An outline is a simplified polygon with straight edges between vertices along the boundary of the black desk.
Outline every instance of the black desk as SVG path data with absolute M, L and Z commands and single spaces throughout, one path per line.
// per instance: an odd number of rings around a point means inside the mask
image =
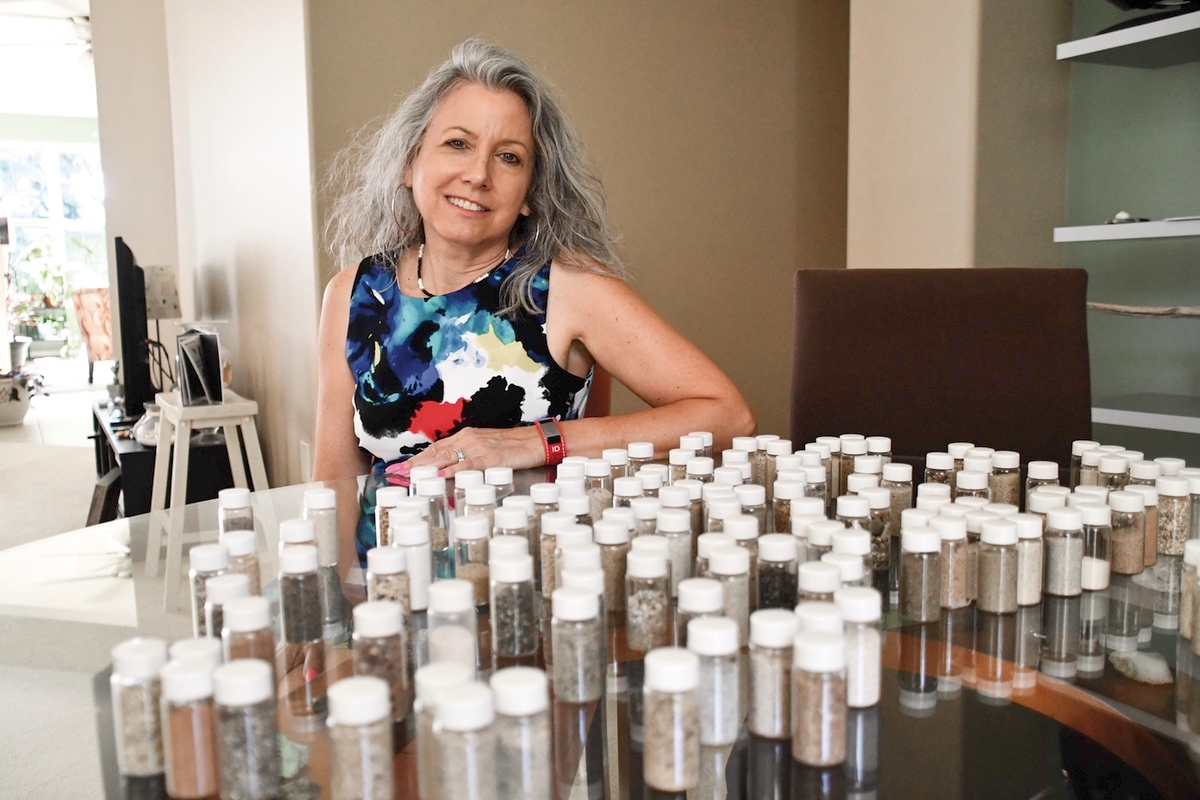
M 120 511 L 125 518 L 150 512 L 152 494 L 156 449 L 139 444 L 130 433 L 133 425 L 112 424 L 113 408 L 98 402 L 93 404 L 94 439 L 97 481 L 112 480 L 111 470 L 118 469 L 122 501 Z M 192 438 L 186 502 L 193 503 L 216 498 L 219 491 L 234 485 L 223 433 Z M 116 514 L 103 514 L 98 521 L 110 521 Z

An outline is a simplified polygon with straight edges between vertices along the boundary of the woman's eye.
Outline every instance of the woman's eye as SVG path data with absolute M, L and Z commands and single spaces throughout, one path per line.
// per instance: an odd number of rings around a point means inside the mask
M 499 156 L 507 163 L 516 165 L 521 163 L 519 158 L 516 154 L 512 153 L 503 153 Z
M 466 143 L 460 139 L 452 139 L 447 142 L 447 145 L 455 149 L 462 149 L 466 147 Z

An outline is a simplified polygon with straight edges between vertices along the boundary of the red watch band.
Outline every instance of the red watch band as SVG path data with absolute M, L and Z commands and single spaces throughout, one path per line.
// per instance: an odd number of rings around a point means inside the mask
M 545 452 L 545 466 L 550 467 L 556 466 L 561 463 L 566 456 L 566 448 L 561 429 L 556 419 L 548 418 L 533 423 L 542 439 Z

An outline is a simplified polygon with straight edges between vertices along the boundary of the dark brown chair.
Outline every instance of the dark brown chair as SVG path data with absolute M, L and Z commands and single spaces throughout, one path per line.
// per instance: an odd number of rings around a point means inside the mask
M 1080 269 L 982 268 L 960 269 L 801 270 L 796 274 L 791 436 L 798 447 L 820 435 L 847 433 L 890 436 L 897 459 L 921 465 L 927 452 L 945 450 L 947 444 L 960 440 L 1021 453 L 1022 462 L 1045 459 L 1068 465 L 1072 440 L 1091 437 L 1091 406 L 1086 311 L 1087 273 Z

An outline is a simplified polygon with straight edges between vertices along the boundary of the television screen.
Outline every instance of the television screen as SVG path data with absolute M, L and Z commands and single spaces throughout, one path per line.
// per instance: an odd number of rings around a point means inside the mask
M 125 415 L 127 419 L 135 419 L 143 414 L 145 404 L 152 401 L 156 390 L 151 379 L 149 352 L 145 283 L 143 271 L 138 265 L 132 251 L 119 236 L 115 239 L 117 287 L 117 309 L 121 342 L 120 360 L 124 386 Z

